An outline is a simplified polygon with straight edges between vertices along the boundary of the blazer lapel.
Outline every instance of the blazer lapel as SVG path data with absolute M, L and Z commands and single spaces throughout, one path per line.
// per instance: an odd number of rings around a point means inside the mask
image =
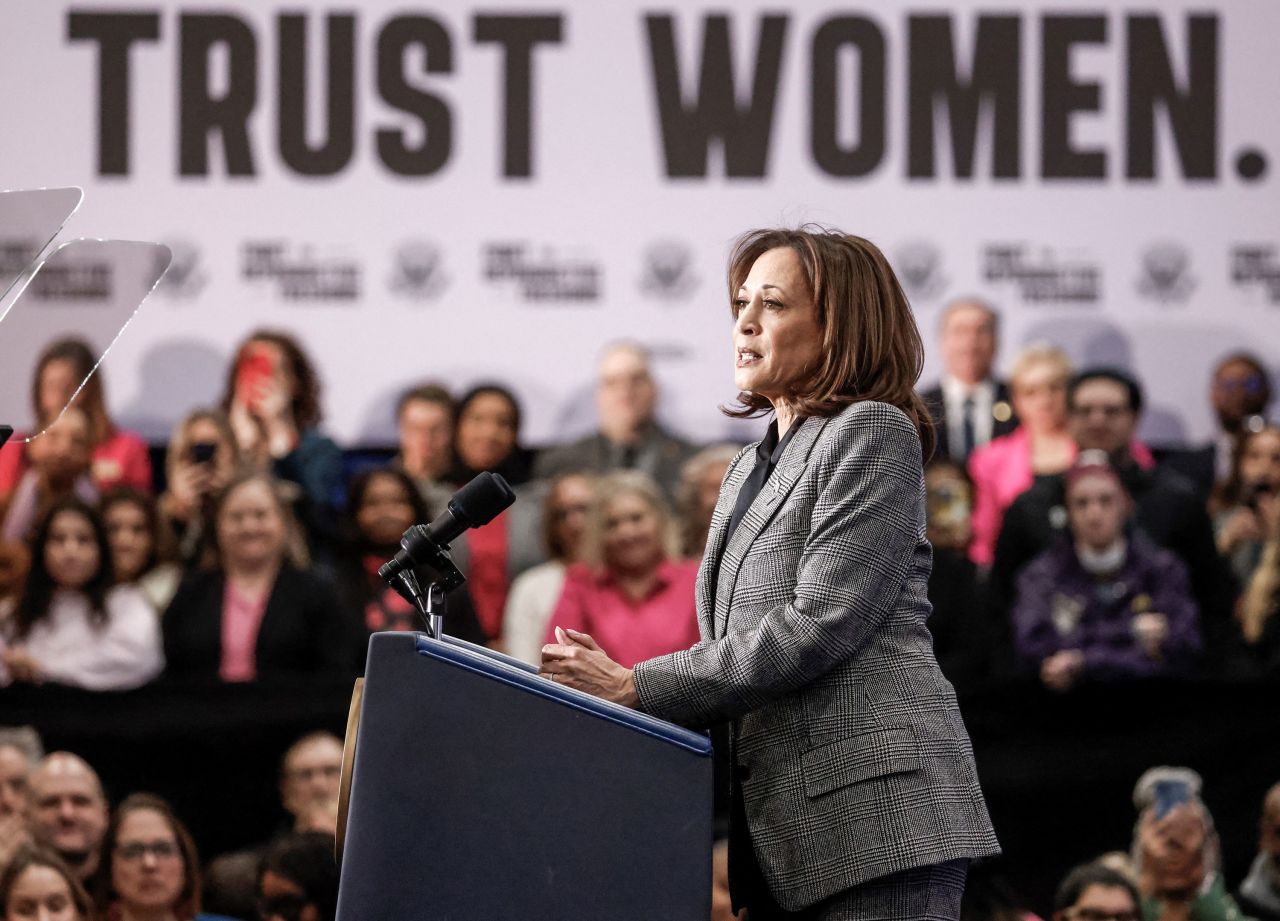
M 727 526 L 739 491 L 751 468 L 750 460 L 754 458 L 756 445 L 749 446 L 727 473 L 712 517 L 702 562 L 699 568 L 696 584 L 696 605 L 701 635 L 706 639 L 712 637 L 714 617 L 713 612 L 715 579 L 723 548 Z
M 733 591 L 742 562 L 751 545 L 772 519 L 806 468 L 806 462 L 815 441 L 827 422 L 826 417 L 811 417 L 797 423 L 801 426 L 796 432 L 769 478 L 746 512 L 724 548 L 716 580 L 714 614 L 714 636 L 724 635 Z M 739 488 L 750 468 L 745 469 L 738 483 Z M 727 511 L 720 530 L 727 524 Z M 735 489 L 732 496 L 735 500 L 739 490 Z

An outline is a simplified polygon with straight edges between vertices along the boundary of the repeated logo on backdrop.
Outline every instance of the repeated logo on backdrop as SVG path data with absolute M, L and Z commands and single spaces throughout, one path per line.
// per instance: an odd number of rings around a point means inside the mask
M 644 294 L 654 296 L 660 301 L 687 300 L 697 287 L 698 280 L 693 272 L 694 254 L 690 245 L 679 241 L 665 240 L 650 244 L 644 255 L 644 265 L 639 284 L 640 291 Z
M 927 241 L 910 241 L 897 248 L 893 264 L 909 300 L 934 300 L 945 288 L 949 280 L 942 274 L 942 255 L 937 246 Z
M 190 300 L 198 296 L 208 282 L 208 275 L 201 265 L 201 253 L 199 247 L 192 241 L 185 239 L 171 239 L 166 242 L 171 254 L 171 261 L 156 288 L 156 293 L 174 300 Z
M 1274 244 L 1261 244 L 1252 243 L 1233 245 L 1230 254 L 1230 275 L 1232 284 L 1237 288 L 1248 291 L 1259 291 L 1270 304 L 1280 305 L 1280 249 Z
M 1102 296 L 1102 268 L 1098 263 L 1075 256 L 1059 256 L 1051 247 L 1041 247 L 1035 253 L 1027 244 L 987 244 L 983 251 L 982 276 L 985 281 L 996 284 L 1010 283 L 1024 302 L 1032 304 L 1075 304 L 1083 306 L 1097 305 Z
M 346 256 L 317 256 L 309 245 L 296 245 L 280 240 L 255 240 L 242 243 L 241 278 L 248 282 L 272 282 L 281 298 L 290 301 L 352 302 L 360 298 L 362 270 L 358 262 Z
M 482 250 L 482 276 L 486 283 L 513 287 L 517 298 L 531 303 L 600 301 L 603 293 L 603 266 L 597 261 L 580 257 L 560 255 L 553 247 L 543 246 L 535 253 L 532 244 L 521 242 L 508 243 L 487 243 Z
M 1178 243 L 1162 242 L 1151 245 L 1141 256 L 1141 275 L 1137 282 L 1137 290 L 1144 297 L 1164 304 L 1185 303 L 1196 286 L 1196 280 L 1191 273 L 1191 259 L 1189 251 Z
M 440 247 L 433 242 L 415 239 L 402 242 L 394 252 L 392 271 L 388 281 L 388 287 L 392 293 L 411 301 L 423 302 L 437 299 L 448 286 L 450 280 L 443 268 L 443 253 Z

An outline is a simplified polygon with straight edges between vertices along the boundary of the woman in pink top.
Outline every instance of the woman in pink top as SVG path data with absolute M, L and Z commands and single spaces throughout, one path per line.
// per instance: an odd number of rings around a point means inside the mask
M 56 341 L 47 347 L 37 363 L 31 390 L 33 418 L 49 424 L 56 420 L 83 382 L 76 404 L 89 418 L 92 431 L 93 447 L 91 476 L 95 486 L 101 492 L 117 486 L 127 486 L 147 492 L 152 491 L 152 472 L 147 444 L 139 435 L 117 428 L 107 413 L 102 371 L 93 372 L 97 357 L 87 343 L 74 337 Z M 14 489 L 28 465 L 23 444 L 12 441 L 0 449 L 0 498 L 5 497 Z
M 1036 476 L 1059 473 L 1067 469 L 1075 459 L 1076 445 L 1067 431 L 1067 385 L 1072 373 L 1070 361 L 1060 349 L 1045 345 L 1034 345 L 1025 349 L 1015 361 L 1010 377 L 1010 391 L 1014 409 L 1021 423 L 1013 432 L 995 439 L 974 451 L 968 465 L 974 492 L 970 557 L 978 565 L 990 565 L 1004 512 L 1018 495 L 1030 488 Z
M 602 646 L 609 649 L 614 659 L 629 668 L 640 660 L 686 648 L 699 640 L 694 591 L 698 562 L 676 560 L 677 526 L 657 484 L 645 474 L 625 470 L 601 478 L 589 515 L 583 546 L 583 562 L 570 566 L 544 641 L 558 643 L 556 631 L 567 627 L 590 635 Z
M 969 551 L 970 560 L 982 566 L 991 565 L 1005 510 L 1041 476 L 1062 473 L 1076 460 L 1077 446 L 1068 429 L 1067 392 L 1073 370 L 1065 353 L 1051 345 L 1032 345 L 1017 357 L 1010 376 L 1011 399 L 1021 424 L 1014 431 L 974 450 L 967 466 L 973 486 L 972 540 Z M 1154 459 L 1146 445 L 1135 440 L 1130 449 L 1134 461 L 1145 470 L 1154 468 Z

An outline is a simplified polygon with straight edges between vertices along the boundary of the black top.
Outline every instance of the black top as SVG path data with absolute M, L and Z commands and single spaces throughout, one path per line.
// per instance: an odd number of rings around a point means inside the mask
M 769 478 L 803 419 L 794 419 L 785 436 L 779 439 L 776 417 L 770 424 L 764 437 L 756 449 L 756 461 L 752 471 L 743 483 L 737 497 L 725 535 L 726 546 L 742 518 Z

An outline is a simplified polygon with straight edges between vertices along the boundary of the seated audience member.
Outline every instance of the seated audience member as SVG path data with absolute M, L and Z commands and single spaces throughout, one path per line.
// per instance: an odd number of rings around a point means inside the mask
M 29 446 L 30 467 L 22 474 L 5 507 L 3 528 L 0 537 L 9 540 L 30 540 L 38 523 L 53 504 L 72 495 L 89 504 L 97 503 L 98 493 L 90 478 L 91 444 L 88 419 L 81 410 L 72 407 Z
M 425 384 L 406 391 L 399 399 L 396 411 L 398 449 L 394 465 L 405 472 L 422 494 L 432 517 L 443 512 L 453 491 L 446 482 L 453 461 L 453 432 L 456 414 L 455 402 L 447 390 L 438 384 Z
M 116 690 L 137 687 L 155 678 L 163 668 L 161 640 L 156 614 L 141 591 L 130 585 L 113 585 L 113 568 L 105 528 L 96 510 L 73 497 L 55 503 L 37 529 L 32 548 L 32 561 L 21 598 L 0 613 L 0 684 L 16 681 L 34 683 L 53 682 L 96 690 Z
M 939 329 L 939 346 L 945 370 L 938 385 L 924 391 L 922 395 L 935 426 L 937 439 L 936 457 L 965 465 L 973 451 L 995 438 L 1011 433 L 1018 425 L 1006 383 L 993 374 L 998 343 L 998 314 L 991 306 L 978 299 L 965 298 L 951 302 L 942 313 Z
M 1200 649 L 1197 609 L 1190 594 L 1185 566 L 1172 554 L 1149 543 L 1140 533 L 1125 530 L 1131 504 L 1117 474 L 1100 453 L 1084 455 L 1066 476 L 1065 495 L 1069 539 L 1061 541 L 1028 564 L 1019 577 L 1013 619 L 1018 653 L 1025 663 L 1037 668 L 1044 685 L 1061 692 L 1083 679 L 1110 679 L 1186 673 Z
M 342 610 L 352 629 L 352 652 L 356 656 L 355 667 L 362 672 L 368 635 L 383 630 L 417 631 L 425 627 L 419 612 L 379 575 L 377 570 L 399 551 L 401 538 L 409 527 L 429 521 L 428 511 L 419 491 L 405 473 L 395 468 L 374 468 L 357 473 L 347 490 L 347 506 L 339 528 L 341 540 L 334 559 L 334 571 Z M 448 594 L 444 626 L 449 635 L 481 644 L 486 638 L 477 621 L 465 584 Z M 430 574 L 425 570 L 418 573 L 420 585 L 425 589 Z
M 55 851 L 79 881 L 84 882 L 97 871 L 102 861 L 102 846 L 109 819 L 109 809 L 98 775 L 84 760 L 69 752 L 53 752 L 45 757 L 31 774 L 30 787 L 32 801 L 31 830 L 38 844 Z
M 336 444 L 318 430 L 322 415 L 320 399 L 321 383 L 310 360 L 294 337 L 279 331 L 256 330 L 240 346 L 230 369 L 221 405 L 227 414 L 243 457 L 255 465 L 269 465 L 277 479 L 297 485 L 305 501 L 298 514 L 312 542 L 320 542 L 331 532 L 335 501 L 342 479 L 342 453 Z
M 176 591 L 181 578 L 181 568 L 171 561 L 171 539 L 158 513 L 156 501 L 152 495 L 127 487 L 120 487 L 109 491 L 101 498 L 100 507 L 110 547 L 116 585 L 136 585 L 158 614 L 165 609 Z
M 91 901 L 80 879 L 76 878 L 56 853 L 45 849 L 24 847 L 6 865 L 0 866 L 0 909 L 4 921 L 93 921 L 95 915 Z
M 166 489 L 159 501 L 160 511 L 176 542 L 177 557 L 186 565 L 204 562 L 212 543 L 212 511 L 215 498 L 237 472 L 244 462 L 229 421 L 220 410 L 198 409 L 189 414 L 173 431 L 166 455 Z
M 974 500 L 970 557 L 979 565 L 990 566 L 1003 512 L 1015 498 L 1031 486 L 1037 476 L 1062 473 L 1073 462 L 1076 450 L 1067 429 L 1066 387 L 1072 372 L 1069 360 L 1061 350 L 1050 346 L 1033 346 L 1024 350 L 1014 363 L 1010 379 L 1010 390 L 1014 407 L 1021 424 L 1011 433 L 994 438 L 989 443 L 974 450 L 969 459 L 968 469 L 973 485 Z
M 86 416 L 91 457 L 91 476 L 94 485 L 99 491 L 122 485 L 148 491 L 153 487 L 148 445 L 139 435 L 116 427 L 107 413 L 102 369 L 94 370 L 96 355 L 82 339 L 68 338 L 51 343 L 37 362 L 31 394 L 33 418 L 47 424 L 56 420 L 83 382 L 74 404 Z M 15 487 L 30 459 L 19 443 L 11 442 L 0 449 L 0 498 L 5 497 Z M 27 449 L 40 442 L 38 437 Z
M 30 552 L 25 543 L 19 540 L 0 540 L 0 606 L 18 597 L 21 593 L 30 565 Z
M 1142 921 L 1141 897 L 1132 881 L 1123 874 L 1098 862 L 1079 865 L 1071 870 L 1059 886 L 1055 895 L 1052 921 Z
M 0 868 L 2 868 L 19 848 L 33 843 L 29 826 L 31 809 L 30 776 L 43 756 L 42 745 L 38 734 L 30 727 L 0 728 Z
M 291 818 L 291 831 L 304 831 L 313 819 L 317 809 L 334 809 L 331 824 L 336 823 L 336 806 L 339 794 L 344 747 L 342 740 L 328 731 L 319 731 L 303 736 L 288 749 L 281 762 L 280 792 L 282 805 Z
M 116 809 L 105 837 L 103 851 L 108 864 L 107 872 L 99 877 L 94 897 L 103 918 L 129 921 L 192 921 L 199 914 L 201 895 L 200 865 L 195 845 L 189 833 L 165 800 L 151 794 L 135 793 L 126 798 Z
M 536 666 L 540 663 L 542 646 L 548 622 L 562 591 L 566 568 L 580 561 L 586 519 L 594 494 L 594 478 L 588 474 L 568 473 L 557 476 L 548 487 L 543 513 L 544 539 L 549 557 L 547 561 L 524 572 L 514 580 L 506 602 L 503 630 L 506 653 Z
M 334 921 L 336 916 L 339 876 L 334 854 L 334 837 L 323 833 L 309 832 L 294 835 L 281 840 L 268 850 L 260 865 L 257 885 L 261 921 Z
M 488 524 L 470 530 L 451 547 L 454 561 L 467 576 L 470 595 L 481 627 L 494 646 L 502 646 L 501 629 L 507 596 L 514 577 L 544 560 L 541 536 L 542 488 L 535 483 L 517 491 L 518 501 Z M 497 384 L 483 384 L 472 389 L 459 402 L 454 438 L 455 461 L 447 480 L 455 487 L 461 487 L 481 472 L 490 471 L 503 476 L 512 487 L 519 487 L 530 479 L 530 453 L 517 444 L 521 413 L 513 393 Z
M 576 470 L 602 474 L 616 470 L 636 470 L 647 474 L 657 482 L 669 500 L 674 499 L 680 480 L 681 467 L 694 451 L 688 443 L 664 431 L 655 420 L 659 392 L 651 372 L 649 353 L 639 345 L 619 343 L 607 347 L 599 362 L 596 390 L 599 431 L 572 443 L 546 449 L 538 459 L 534 474 L 540 478 L 548 478 L 567 471 Z
M 1264 799 L 1259 831 L 1258 853 L 1238 891 L 1237 900 L 1242 910 L 1260 921 L 1280 921 L 1280 782 L 1268 789 Z
M 1080 451 L 1103 450 L 1134 503 L 1134 524 L 1155 544 L 1176 554 L 1187 567 L 1206 642 L 1220 642 L 1231 611 L 1230 585 L 1214 543 L 1212 529 L 1205 507 L 1182 477 L 1160 470 L 1144 470 L 1133 454 L 1134 436 L 1142 406 L 1141 388 L 1127 373 L 1109 369 L 1093 369 L 1078 373 L 1067 390 L 1071 434 Z M 1008 610 L 1013 600 L 1017 576 L 1030 560 L 1047 550 L 1064 531 L 1067 520 L 1063 498 L 1064 476 L 1042 477 L 1006 509 L 988 583 L 996 609 Z
M 1269 523 L 1276 519 L 1280 509 L 1276 507 L 1280 500 L 1280 426 L 1270 425 L 1243 434 L 1238 442 L 1230 476 L 1216 489 L 1211 502 L 1219 552 L 1227 561 L 1238 584 L 1242 586 L 1247 583 L 1259 563 L 1267 536 Z
M 1207 921 L 1211 919 L 1245 919 L 1227 890 L 1221 874 L 1219 843 L 1212 818 L 1200 797 L 1201 777 L 1193 770 L 1177 767 L 1156 767 L 1145 772 L 1135 786 L 1134 803 L 1139 812 L 1132 850 L 1144 918 L 1148 921 Z
M 698 560 L 703 557 L 711 522 L 724 477 L 731 462 L 742 449 L 730 443 L 706 447 L 686 461 L 681 470 L 676 506 L 681 525 L 681 556 Z
M 310 571 L 296 524 L 270 475 L 252 470 L 234 477 L 217 499 L 214 510 L 216 567 L 188 575 L 162 618 L 167 669 L 166 676 L 175 680 L 243 682 L 346 675 L 351 667 L 350 639 L 330 587 Z
M 967 554 L 971 535 L 972 486 L 964 468 L 946 459 L 934 459 L 925 468 L 927 536 L 933 548 L 933 564 L 929 578 L 928 596 L 933 608 L 928 623 L 939 663 L 948 679 L 958 686 L 970 686 L 985 676 L 992 657 L 1002 650 L 1007 658 L 1010 641 L 1007 630 L 998 630 L 992 618 L 983 617 L 984 606 L 977 568 Z
M 599 481 L 583 539 L 583 563 L 568 567 L 561 595 L 544 638 L 545 643 L 563 642 L 556 632 L 563 630 L 580 642 L 586 634 L 628 669 L 641 660 L 686 648 L 699 641 L 694 589 L 698 563 L 677 560 L 678 537 L 676 526 L 658 486 L 645 474 L 627 471 L 607 475 Z

